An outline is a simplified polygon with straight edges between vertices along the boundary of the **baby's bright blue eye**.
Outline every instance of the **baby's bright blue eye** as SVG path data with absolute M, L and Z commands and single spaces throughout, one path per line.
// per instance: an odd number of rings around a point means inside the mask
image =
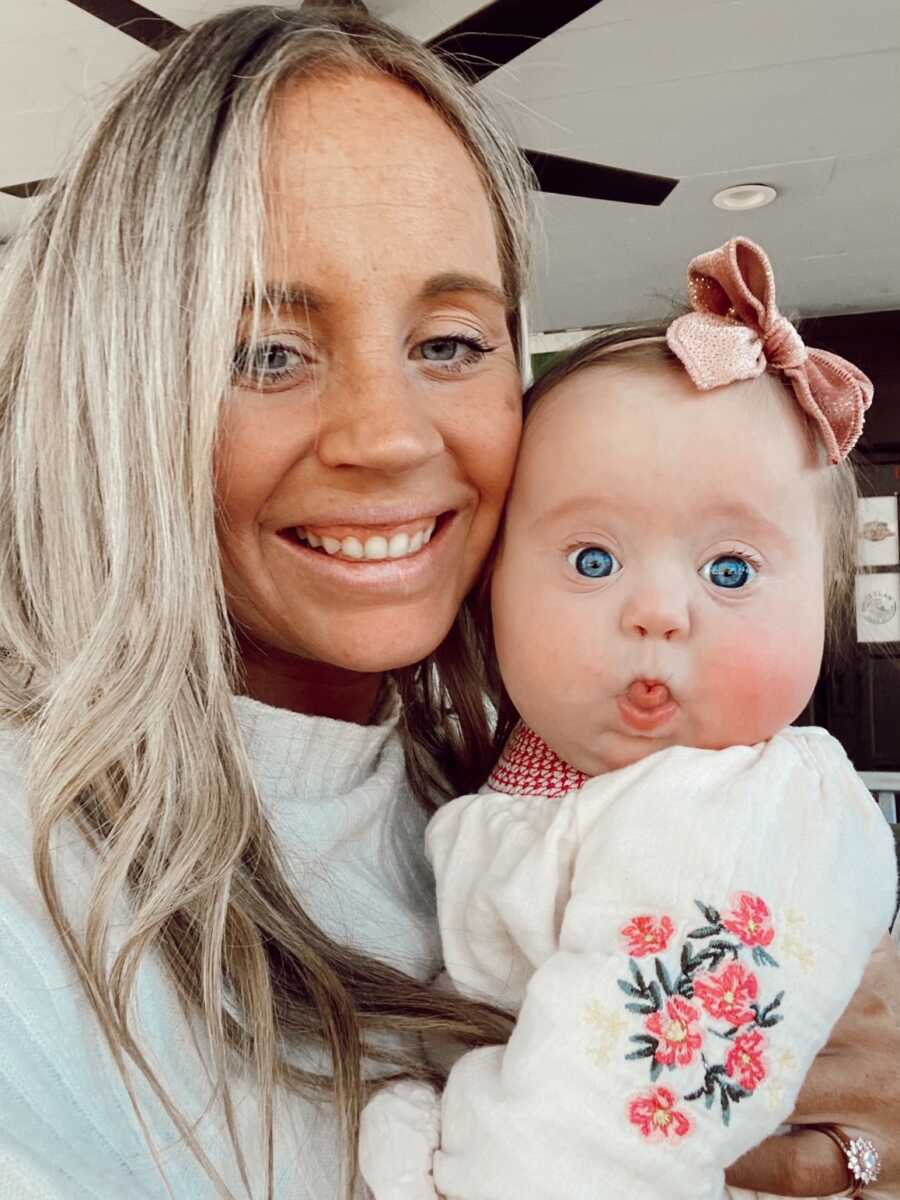
M 595 579 L 610 576 L 620 569 L 620 565 L 614 556 L 605 548 L 596 546 L 590 546 L 573 552 L 568 556 L 568 560 L 577 572 L 584 577 Z
M 724 555 L 711 560 L 701 568 L 701 572 L 708 581 L 718 587 L 726 589 L 738 589 L 743 587 L 756 576 L 756 569 L 742 557 L 734 555 Z

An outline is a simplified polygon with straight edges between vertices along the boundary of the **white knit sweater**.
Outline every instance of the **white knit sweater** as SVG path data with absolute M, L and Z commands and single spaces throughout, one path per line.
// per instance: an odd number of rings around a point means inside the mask
M 30 809 L 23 785 L 24 740 L 4 730 L 0 734 L 0 1200 L 209 1200 L 219 1194 L 176 1137 L 169 1120 L 135 1071 L 135 1088 L 171 1185 L 169 1192 L 152 1158 L 117 1069 L 53 929 L 33 876 Z M 425 981 L 435 975 L 440 963 L 431 873 L 423 854 L 424 814 L 408 791 L 395 719 L 366 727 L 269 708 L 244 697 L 234 702 L 263 803 L 306 912 L 329 934 Z M 159 961 L 147 959 L 137 984 L 134 1025 L 150 1060 L 173 1099 L 194 1120 L 204 1149 L 235 1197 L 247 1197 L 219 1114 L 206 1111 L 209 1093 L 203 1058 L 209 1054 L 203 1032 L 188 1025 Z M 276 1200 L 337 1200 L 341 1154 L 334 1113 L 326 1106 L 284 1096 L 276 1113 Z M 75 832 L 60 837 L 54 859 L 68 912 L 82 911 L 93 868 L 91 855 Z M 252 1198 L 262 1197 L 262 1156 L 255 1140 L 258 1110 L 250 1082 L 236 1078 L 237 1117 L 250 1163 Z

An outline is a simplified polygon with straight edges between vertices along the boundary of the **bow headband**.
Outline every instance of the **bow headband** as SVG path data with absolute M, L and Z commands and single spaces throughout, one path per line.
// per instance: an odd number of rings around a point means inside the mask
M 774 277 L 768 257 L 762 249 L 747 238 L 737 236 L 718 249 L 694 258 L 689 265 L 690 298 L 693 311 L 671 322 L 665 338 L 697 388 L 704 391 L 761 375 L 767 367 L 786 377 L 801 407 L 816 424 L 833 465 L 845 458 L 861 434 L 865 410 L 870 406 L 874 390 L 871 381 L 857 367 L 835 354 L 805 346 L 798 332 L 776 307 Z

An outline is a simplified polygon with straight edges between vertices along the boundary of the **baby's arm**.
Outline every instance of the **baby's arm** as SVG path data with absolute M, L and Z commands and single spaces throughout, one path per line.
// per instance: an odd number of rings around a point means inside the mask
M 506 928 L 510 979 L 516 984 L 525 958 L 536 964 L 510 1043 L 468 1053 L 453 1067 L 444 1096 L 441 1147 L 433 1160 L 436 1189 L 450 1200 L 554 1200 L 622 1194 L 634 1200 L 721 1198 L 724 1167 L 776 1129 L 789 1113 L 806 1071 L 859 982 L 865 962 L 891 917 L 895 867 L 888 829 L 837 744 L 819 732 L 790 731 L 763 747 L 714 753 L 675 749 L 587 785 L 571 802 L 571 861 L 551 845 L 558 894 L 567 896 L 555 950 L 545 944 L 556 919 L 546 909 L 548 885 L 523 837 L 518 849 L 523 870 L 505 863 L 501 901 L 472 885 L 464 909 L 442 908 L 442 932 L 450 921 L 464 971 L 486 962 L 482 949 L 466 957 L 459 949 L 466 936 L 475 941 L 518 898 L 524 908 Z M 492 810 L 510 799 L 487 795 L 467 807 L 464 821 L 490 823 Z M 477 982 L 503 977 L 501 959 L 493 958 Z M 545 910 L 528 904 L 532 879 Z

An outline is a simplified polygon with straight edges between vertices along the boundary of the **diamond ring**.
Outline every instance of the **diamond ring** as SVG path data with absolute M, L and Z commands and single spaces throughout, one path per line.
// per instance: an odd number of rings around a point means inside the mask
M 843 1195 L 858 1200 L 863 1194 L 863 1188 L 878 1181 L 881 1169 L 881 1160 L 877 1148 L 871 1140 L 861 1137 L 851 1138 L 840 1126 L 828 1123 L 807 1126 L 825 1134 L 839 1147 L 845 1156 L 849 1177 L 849 1188 Z

